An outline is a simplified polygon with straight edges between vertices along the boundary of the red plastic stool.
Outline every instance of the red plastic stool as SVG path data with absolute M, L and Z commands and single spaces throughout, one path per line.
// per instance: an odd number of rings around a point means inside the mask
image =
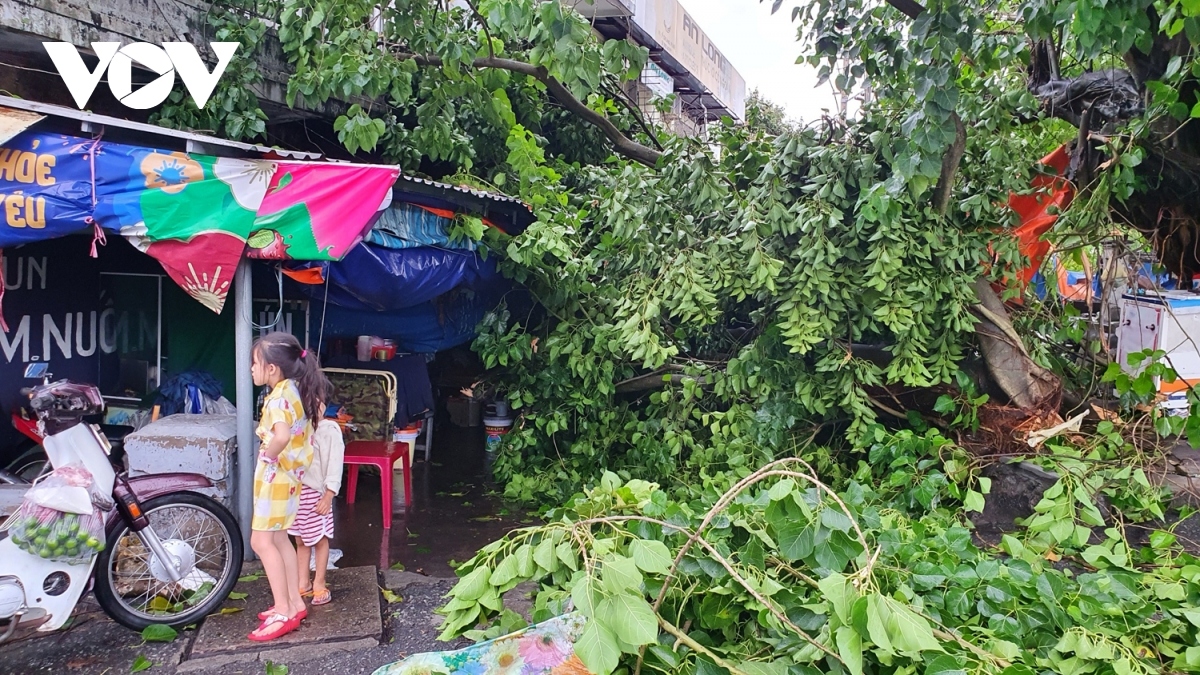
M 355 503 L 359 465 L 369 465 L 379 467 L 381 474 L 381 498 L 383 522 L 384 529 L 390 529 L 392 517 L 391 498 L 393 487 L 393 467 L 398 454 L 401 461 L 404 484 L 404 496 L 406 509 L 413 504 L 411 466 L 408 444 L 383 441 L 357 440 L 345 445 L 344 462 L 349 468 L 347 495 L 347 503 L 351 504 Z

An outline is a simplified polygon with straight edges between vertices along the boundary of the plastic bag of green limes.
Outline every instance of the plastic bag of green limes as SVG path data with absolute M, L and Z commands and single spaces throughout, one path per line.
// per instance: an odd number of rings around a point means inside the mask
M 18 511 L 10 518 L 8 526 L 9 534 L 15 544 L 24 551 L 43 558 L 60 562 L 84 562 L 105 549 L 103 514 L 98 509 L 87 515 L 80 515 L 53 510 L 26 501 Z

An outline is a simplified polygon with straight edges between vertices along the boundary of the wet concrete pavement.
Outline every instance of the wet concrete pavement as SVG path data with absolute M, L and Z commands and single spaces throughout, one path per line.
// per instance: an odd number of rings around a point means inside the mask
M 453 577 L 452 562 L 465 562 L 479 549 L 512 529 L 533 524 L 534 519 L 501 502 L 492 483 L 485 463 L 483 431 L 481 427 L 467 428 L 452 426 L 448 420 L 438 424 L 435 445 L 428 465 L 419 456 L 414 468 L 414 503 L 409 512 L 394 514 L 390 534 L 383 531 L 378 476 L 360 472 L 356 504 L 350 505 L 341 500 L 337 503 L 334 547 L 344 551 L 339 567 L 374 565 L 386 570 L 398 564 L 406 570 L 437 577 Z
M 356 505 L 347 505 L 341 497 L 335 506 L 337 519 L 334 547 L 344 552 L 338 568 L 377 566 L 387 585 L 404 599 L 395 605 L 382 602 L 382 642 L 367 634 L 354 651 L 316 649 L 286 659 L 289 675 L 330 674 L 369 674 L 378 667 L 415 653 L 445 650 L 467 645 L 463 640 L 450 645 L 436 640 L 442 618 L 434 613 L 455 581 L 452 563 L 467 560 L 480 548 L 514 528 L 533 524 L 534 520 L 503 504 L 495 493 L 485 466 L 483 428 L 460 428 L 440 419 L 430 462 L 417 461 L 414 476 L 415 503 L 408 513 L 394 515 L 391 533 L 382 531 L 378 477 L 361 474 Z M 178 667 L 196 639 L 195 630 L 186 631 L 172 643 L 145 643 L 138 634 L 109 620 L 88 593 L 68 629 L 0 646 L 0 673 L 82 673 L 92 675 L 128 674 L 140 656 L 151 664 L 145 673 L 170 675 L 183 672 L 207 675 L 262 674 L 266 665 L 261 661 Z M 342 595 L 341 601 L 363 601 Z M 398 573 L 397 564 L 410 574 Z

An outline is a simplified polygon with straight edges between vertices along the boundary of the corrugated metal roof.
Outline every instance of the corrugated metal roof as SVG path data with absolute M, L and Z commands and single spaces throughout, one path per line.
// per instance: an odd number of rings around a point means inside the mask
M 425 178 L 407 175 L 402 173 L 399 180 L 413 182 L 440 188 L 447 189 L 481 198 L 495 201 L 506 202 L 517 204 L 531 210 L 528 204 L 526 204 L 519 199 L 503 194 L 485 191 L 459 185 L 454 185 Z
M 44 116 L 26 111 L 0 107 L 0 146 L 37 122 L 45 118 Z

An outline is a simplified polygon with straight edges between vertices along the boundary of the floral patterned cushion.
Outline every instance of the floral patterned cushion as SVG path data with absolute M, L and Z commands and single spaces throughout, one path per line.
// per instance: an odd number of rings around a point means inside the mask
M 592 675 L 574 652 L 574 644 L 579 637 L 587 621 L 581 614 L 574 613 L 554 618 L 510 634 L 456 651 L 417 654 L 377 669 L 375 675 Z

